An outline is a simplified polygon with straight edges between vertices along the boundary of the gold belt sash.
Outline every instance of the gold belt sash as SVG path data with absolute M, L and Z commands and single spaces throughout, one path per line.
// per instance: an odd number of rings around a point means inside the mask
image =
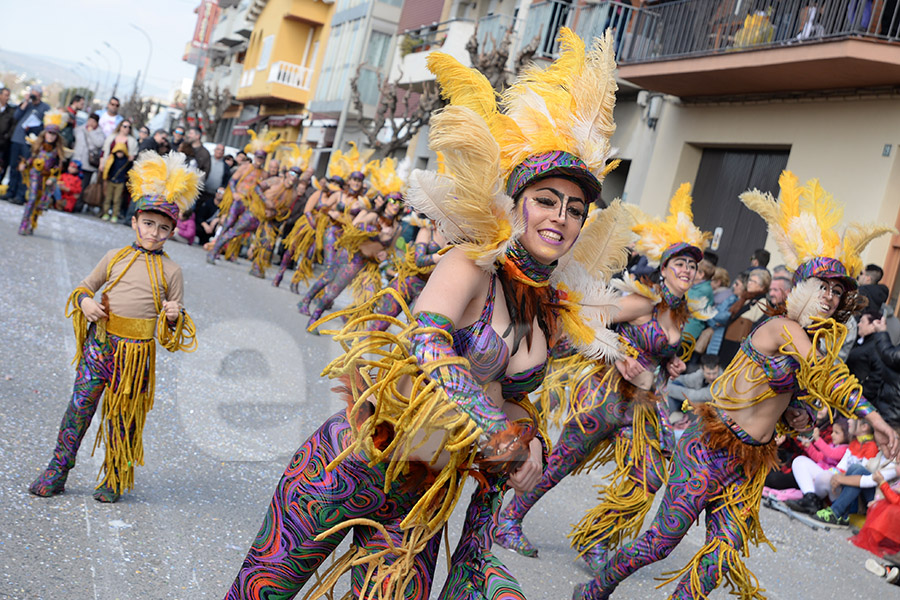
M 157 319 L 153 318 L 148 319 L 136 318 L 130 318 L 110 313 L 106 325 L 107 333 L 120 337 L 138 340 L 152 340 L 154 337 Z

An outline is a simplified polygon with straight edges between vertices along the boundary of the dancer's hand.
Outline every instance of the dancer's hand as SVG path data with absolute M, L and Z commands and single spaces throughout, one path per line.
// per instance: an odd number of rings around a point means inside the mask
M 884 477 L 881 472 L 882 471 L 876 471 L 876 472 L 872 474 L 873 481 L 875 482 L 877 486 L 880 486 L 885 481 Z
M 879 448 L 889 460 L 897 459 L 900 454 L 900 440 L 896 431 L 884 421 L 880 414 L 875 411 L 866 416 L 866 420 L 869 422 L 873 429 L 875 440 Z
M 669 361 L 667 365 L 667 370 L 669 377 L 674 379 L 682 374 L 686 369 L 686 365 L 681 359 L 677 357 L 672 357 Z
M 529 447 L 529 458 L 523 463 L 521 467 L 509 476 L 509 485 L 518 493 L 525 493 L 532 490 L 540 480 L 542 473 L 542 448 L 539 440 L 536 438 L 531 440 Z
M 174 301 L 163 301 L 163 309 L 166 315 L 168 321 L 174 321 L 178 318 L 181 308 L 178 302 Z
M 646 370 L 634 357 L 627 357 L 621 360 L 616 361 L 615 365 L 624 379 L 630 382 Z
M 99 320 L 109 317 L 100 304 L 91 298 L 84 298 L 81 303 L 81 309 L 87 320 L 92 323 L 96 322 Z
M 813 424 L 810 419 L 809 415 L 805 410 L 794 408 L 787 408 L 784 413 L 784 418 L 789 427 L 798 432 L 808 431 Z
M 883 315 L 882 317 L 876 320 L 872 321 L 872 324 L 876 332 L 883 332 L 887 330 L 886 319 L 886 315 Z

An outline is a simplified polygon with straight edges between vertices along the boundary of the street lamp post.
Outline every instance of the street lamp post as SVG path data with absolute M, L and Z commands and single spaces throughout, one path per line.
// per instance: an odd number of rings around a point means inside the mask
M 118 60 L 118 69 L 115 82 L 113 89 L 112 96 L 116 96 L 117 88 L 119 84 L 122 67 L 122 61 L 120 53 L 111 45 L 106 41 L 102 43 L 108 48 L 113 51 L 116 55 Z
M 111 69 L 111 64 L 109 60 L 97 49 L 95 49 L 95 54 L 104 60 L 107 66 L 106 75 L 104 79 L 103 89 L 108 87 L 108 79 Z M 115 94 L 110 94 L 113 95 Z
M 93 80 L 95 80 L 93 88 L 92 93 L 91 104 L 93 104 L 93 100 L 97 97 L 99 86 L 99 76 L 96 76 L 96 80 L 95 79 L 95 74 L 93 68 L 86 62 L 79 62 L 78 64 L 85 68 L 89 75 L 89 80 Z
M 145 30 L 133 23 L 129 25 L 143 34 L 147 40 L 149 48 L 147 60 L 145 68 L 143 75 L 143 80 L 140 85 L 141 95 L 143 95 L 143 90 L 146 84 L 147 75 L 149 70 L 150 62 L 152 55 L 152 51 L 153 47 L 152 40 L 148 33 Z

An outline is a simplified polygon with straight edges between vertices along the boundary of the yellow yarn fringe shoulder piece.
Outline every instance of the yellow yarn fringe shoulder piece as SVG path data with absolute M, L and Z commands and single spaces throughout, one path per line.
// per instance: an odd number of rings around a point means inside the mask
M 704 250 L 708 246 L 711 234 L 700 230 L 693 222 L 691 187 L 689 183 L 682 183 L 669 203 L 669 211 L 665 220 L 654 219 L 643 215 L 637 207 L 630 209 L 637 215 L 641 215 L 640 222 L 632 228 L 639 237 L 635 247 L 638 253 L 646 256 L 650 264 L 654 266 L 658 265 L 665 250 L 670 246 L 679 242 L 684 242 Z
M 777 201 L 772 195 L 755 189 L 741 194 L 741 201 L 764 219 L 787 265 L 792 270 L 815 257 L 829 257 L 839 260 L 847 270 L 849 276 L 854 279 L 862 270 L 861 253 L 871 241 L 887 233 L 897 233 L 894 228 L 881 225 L 852 223 L 847 226 L 842 237 L 836 231 L 843 217 L 843 206 L 821 187 L 818 179 L 811 179 L 803 186 L 792 172 L 784 170 L 779 177 L 780 197 Z
M 72 364 L 77 364 L 82 358 L 83 347 L 88 333 L 89 324 L 79 304 L 79 296 L 85 294 L 89 297 L 93 298 L 93 292 L 87 288 L 79 286 L 72 291 L 67 300 L 65 311 L 66 318 L 71 318 L 76 342 L 76 351 L 73 359 Z

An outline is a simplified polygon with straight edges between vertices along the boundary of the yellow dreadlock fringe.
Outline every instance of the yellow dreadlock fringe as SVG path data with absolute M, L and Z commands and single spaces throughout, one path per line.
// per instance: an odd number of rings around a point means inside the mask
M 541 387 L 537 403 L 540 413 L 541 420 L 558 428 L 570 417 L 570 408 L 574 401 L 574 387 L 586 370 L 596 366 L 596 361 L 588 359 L 580 354 L 576 353 L 570 356 L 550 359 L 547 371 Z
M 223 255 L 225 259 L 230 261 L 239 258 L 241 249 L 245 240 L 250 236 L 247 232 L 232 239 L 226 246 Z
M 102 404 L 101 415 L 103 422 L 100 426 L 93 450 L 103 443 L 106 451 L 99 479 L 102 475 L 100 486 L 105 486 L 119 493 L 132 489 L 134 484 L 134 466 L 143 465 L 143 453 L 142 432 L 148 412 L 152 409 L 155 389 L 155 343 L 151 333 L 149 339 L 140 340 L 122 339 L 118 342 L 114 356 L 113 376 L 106 389 Z
M 360 272 L 356 276 L 351 283 L 350 288 L 354 305 L 362 305 L 367 303 L 381 287 L 382 280 L 378 262 L 369 260 Z
M 616 434 L 614 442 L 605 442 L 600 462 L 595 454 L 592 466 L 608 462 L 611 449 L 616 465 L 615 470 L 606 477 L 609 483 L 596 486 L 599 503 L 587 512 L 569 535 L 572 547 L 579 551 L 579 557 L 600 543 L 608 549 L 616 549 L 627 539 L 634 538 L 640 533 L 644 520 L 652 505 L 655 493 L 648 490 L 647 485 L 648 475 L 654 475 L 664 486 L 668 479 L 667 461 L 663 455 L 660 443 L 651 433 L 659 430 L 660 424 L 654 405 L 633 404 L 632 438 Z M 635 479 L 635 472 L 640 473 L 640 482 Z M 659 461 L 647 460 L 651 456 L 656 456 Z M 592 461 L 590 456 L 586 464 Z
M 324 211 L 320 211 L 317 215 L 315 231 L 315 249 L 314 262 L 321 264 L 324 260 L 324 242 L 325 234 L 332 221 L 331 217 Z
M 225 187 L 225 191 L 219 205 L 218 209 L 218 213 L 226 218 L 230 211 L 234 198 L 231 186 L 226 184 Z
M 174 324 L 170 324 L 166 316 L 165 312 L 161 312 L 156 323 L 157 340 L 165 349 L 171 352 L 180 351 L 188 353 L 194 352 L 197 347 L 196 330 L 195 325 L 191 318 L 186 312 L 182 311 L 178 316 Z
M 81 286 L 74 289 L 67 299 L 65 314 L 66 318 L 71 318 L 76 342 L 76 352 L 71 364 L 76 364 L 81 360 L 83 353 L 83 348 L 88 332 L 89 324 L 81 309 L 79 302 L 79 296 L 83 293 L 93 298 L 93 292 L 85 287 Z
M 316 241 L 316 230 L 306 215 L 301 215 L 288 235 L 284 240 L 286 251 L 290 253 L 295 262 L 295 271 L 292 277 L 292 283 L 306 282 L 313 274 L 312 260 L 308 256 Z
M 278 231 L 272 221 L 267 219 L 258 226 L 254 236 L 254 243 L 249 256 L 252 263 L 262 273 L 271 266 L 272 248 L 274 248 L 278 235 Z
M 847 417 L 852 418 L 859 416 L 855 414 L 864 398 L 861 384 L 855 376 L 851 375 L 847 366 L 839 357 L 838 353 L 845 340 L 847 333 L 846 327 L 831 318 L 825 319 L 813 317 L 811 327 L 807 329 L 812 335 L 811 349 L 807 356 L 801 356 L 796 350 L 790 335 L 786 328 L 782 337 L 787 341 L 778 349 L 781 353 L 791 356 L 799 363 L 799 369 L 796 374 L 798 385 L 808 393 L 798 398 L 818 409 L 824 404 L 828 412 L 830 420 L 834 418 L 834 410 Z

